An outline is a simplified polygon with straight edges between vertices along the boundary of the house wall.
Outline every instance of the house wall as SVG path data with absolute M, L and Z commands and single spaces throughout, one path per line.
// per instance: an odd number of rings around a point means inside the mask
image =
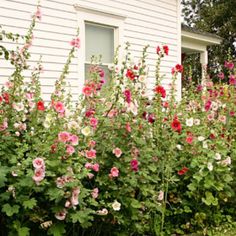
M 76 33 L 77 27 L 77 12 L 72 4 L 82 4 L 87 7 L 92 7 L 102 11 L 111 11 L 118 14 L 122 14 L 127 16 L 124 23 L 124 41 L 129 41 L 131 44 L 131 52 L 135 60 L 141 56 L 142 49 L 146 44 L 150 45 L 148 58 L 149 70 L 149 80 L 148 87 L 151 88 L 155 82 L 154 75 L 155 75 L 156 45 L 167 44 L 170 49 L 169 56 L 162 61 L 161 68 L 161 73 L 166 74 L 166 79 L 162 82 L 167 89 L 171 76 L 170 72 L 172 67 L 180 60 L 180 43 L 179 0 L 114 0 L 41 0 L 42 10 L 42 21 L 37 24 L 34 34 L 35 38 L 31 49 L 32 55 L 29 64 L 33 67 L 42 54 L 44 72 L 41 76 L 41 82 L 43 86 L 44 98 L 48 100 L 55 81 L 59 76 L 67 57 L 70 48 L 69 41 L 73 38 Z M 5 30 L 22 34 L 26 33 L 31 20 L 32 13 L 35 12 L 37 0 L 0 0 L 0 24 Z M 71 85 L 71 89 L 74 100 L 77 98 L 79 82 L 78 67 L 79 54 L 72 62 L 70 69 L 71 72 L 67 80 Z M 0 61 L 0 83 L 2 84 L 12 72 L 12 66 L 8 63 Z M 11 48 L 16 46 L 11 43 L 7 43 L 6 46 Z M 25 75 L 28 79 L 31 72 L 26 70 Z

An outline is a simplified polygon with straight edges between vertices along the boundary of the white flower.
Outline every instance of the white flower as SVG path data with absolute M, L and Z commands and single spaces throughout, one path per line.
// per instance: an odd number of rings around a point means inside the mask
M 198 142 L 199 140 L 200 142 L 205 140 L 205 137 L 201 136 L 199 136 L 198 138 Z
M 160 201 L 162 201 L 164 198 L 164 192 L 162 190 L 159 192 L 158 199 Z
M 112 206 L 113 210 L 118 211 L 120 210 L 121 204 L 122 203 L 119 203 L 116 199 L 112 204 Z
M 207 165 L 208 170 L 211 171 L 213 170 L 213 166 L 212 163 L 209 162 Z
M 138 82 L 145 83 L 146 79 L 146 76 L 144 75 L 140 75 L 138 79 L 140 81 Z
M 183 149 L 182 145 L 178 144 L 177 143 L 176 148 L 179 150 L 183 150 Z
M 70 130 L 75 129 L 73 130 L 78 130 L 79 128 L 79 124 L 75 121 L 70 121 L 68 124 L 68 129 Z
M 90 127 L 87 126 L 85 127 L 81 130 L 81 133 L 85 136 L 89 136 L 91 134 L 91 130 Z
M 208 147 L 207 141 L 204 141 L 203 144 L 203 148 L 205 149 L 209 148 Z
M 24 110 L 24 106 L 23 103 L 13 103 L 13 105 L 12 105 L 15 110 L 19 112 L 19 111 L 23 111 Z
M 217 160 L 221 160 L 221 155 L 218 153 L 216 153 L 214 159 Z
M 186 119 L 186 126 L 190 126 L 189 127 L 193 126 L 193 118 L 188 118 L 190 119 Z
M 226 166 L 227 165 L 231 165 L 231 158 L 228 156 L 226 159 L 221 161 L 221 164 Z
M 200 119 L 194 119 L 194 124 L 196 125 L 200 125 Z
M 99 215 L 107 215 L 108 214 L 108 210 L 105 208 L 101 209 L 103 210 L 98 210 L 96 213 Z
M 213 101 L 211 106 L 213 111 L 217 111 L 219 107 L 217 103 Z

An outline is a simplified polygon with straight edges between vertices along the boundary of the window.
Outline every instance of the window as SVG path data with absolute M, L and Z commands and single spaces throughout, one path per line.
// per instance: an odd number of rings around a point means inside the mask
M 102 55 L 102 67 L 105 71 L 108 71 L 108 65 L 113 62 L 114 51 L 118 45 L 123 45 L 123 31 L 124 21 L 126 17 L 120 14 L 115 13 L 101 10 L 90 7 L 84 6 L 82 1 L 78 0 L 79 4 L 73 5 L 77 11 L 78 21 L 78 25 L 80 32 L 81 46 L 78 52 L 78 64 L 79 86 L 80 90 L 82 89 L 88 70 L 91 60 L 91 56 L 96 55 L 94 56 Z
M 102 69 L 104 70 L 105 74 L 105 80 L 107 81 L 109 80 L 108 75 L 109 75 L 108 66 L 113 62 L 114 52 L 114 36 L 115 28 L 113 27 L 102 25 L 96 24 L 89 22 L 85 22 L 85 79 L 89 78 L 88 77 L 89 69 L 92 56 L 101 56 Z

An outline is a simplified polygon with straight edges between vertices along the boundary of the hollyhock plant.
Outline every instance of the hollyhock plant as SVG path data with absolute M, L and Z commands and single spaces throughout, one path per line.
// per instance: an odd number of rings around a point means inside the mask
M 33 17 L 27 36 L 17 37 L 14 33 L 7 36 L 4 29 L 1 35 L 0 50 L 11 38 L 15 39 L 9 44 L 9 56 L 13 68 L 9 77 L 8 86 L 3 87 L 0 97 L 0 173 L 1 234 L 18 235 L 64 235 L 68 234 L 81 235 L 110 235 L 112 231 L 124 235 L 166 235 L 202 233 L 211 234 L 212 226 L 225 224 L 226 219 L 235 219 L 235 152 L 236 127 L 235 112 L 236 91 L 233 82 L 225 84 L 223 79 L 216 85 L 206 74 L 207 84 L 199 84 L 192 79 L 191 86 L 182 91 L 182 99 L 177 101 L 176 90 L 178 84 L 177 73 L 184 71 L 181 65 L 174 66 L 168 94 L 162 83 L 170 80 L 160 73 L 162 58 L 170 54 L 167 44 L 158 48 L 155 74 L 146 63 L 148 56 L 147 51 L 154 48 L 144 47 L 141 58 L 136 60 L 129 51 L 129 43 L 125 44 L 124 59 L 120 61 L 119 48 L 115 53 L 114 63 L 109 68 L 108 74 L 109 82 L 101 90 L 104 78 L 104 72 L 95 57 L 88 75 L 89 80 L 77 91 L 82 90 L 81 96 L 77 100 L 66 90 L 67 84 L 66 76 L 70 73 L 70 63 L 80 45 L 78 35 L 73 36 L 68 58 L 61 74 L 56 81 L 54 92 L 44 101 L 40 92 L 41 68 L 40 62 L 34 67 L 31 60 L 29 71 L 27 66 L 30 55 L 29 48 L 33 44 L 33 30 L 38 18 Z M 149 89 L 145 82 L 151 75 L 155 75 L 155 86 Z M 227 64 L 225 75 L 235 79 L 235 71 Z M 11 51 L 11 43 L 19 44 L 19 50 Z M 188 76 L 194 78 L 194 74 Z

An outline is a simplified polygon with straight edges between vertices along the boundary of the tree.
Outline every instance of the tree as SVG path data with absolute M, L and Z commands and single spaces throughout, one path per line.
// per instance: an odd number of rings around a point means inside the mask
M 209 67 L 214 69 L 212 70 L 216 73 L 216 68 L 219 68 L 219 64 L 223 66 L 224 61 L 231 60 L 235 60 L 236 56 L 236 49 L 234 45 L 236 44 L 236 7 L 235 0 L 182 0 L 182 14 L 184 18 L 184 23 L 199 30 L 215 34 L 223 38 L 222 42 L 220 46 L 212 46 L 208 48 L 209 56 Z

